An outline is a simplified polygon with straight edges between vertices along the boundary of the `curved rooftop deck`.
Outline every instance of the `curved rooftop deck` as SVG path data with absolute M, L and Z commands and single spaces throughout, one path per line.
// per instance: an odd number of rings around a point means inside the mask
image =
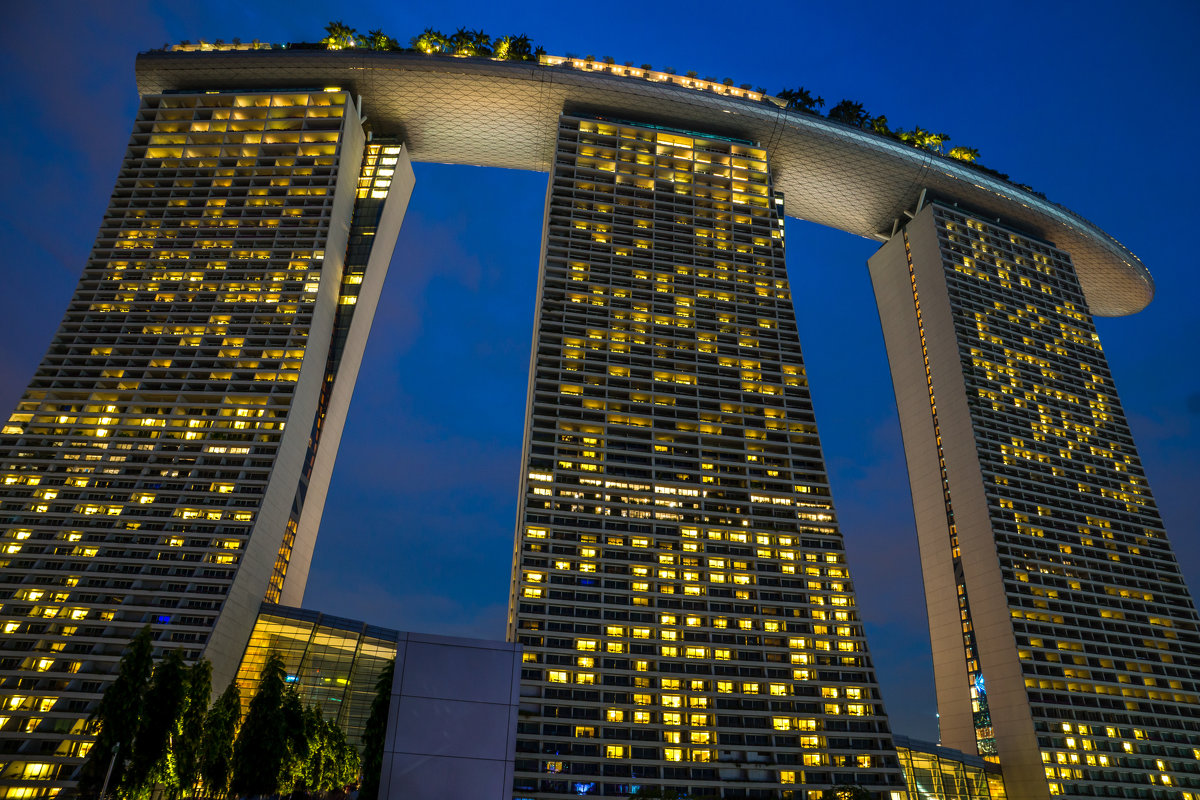
M 206 52 L 148 52 L 137 60 L 137 87 L 143 95 L 175 90 L 311 88 L 337 85 L 362 96 L 362 109 L 376 132 L 402 136 L 413 160 L 546 171 L 552 166 L 557 118 L 562 111 L 600 113 L 757 141 L 769 151 L 776 189 L 786 194 L 786 214 L 877 240 L 886 240 L 918 202 L 922 193 L 1043 238 L 1071 254 L 1092 314 L 1117 317 L 1142 310 L 1154 296 L 1154 283 L 1147 268 L 1128 249 L 1089 221 L 1032 193 L 957 162 L 857 128 L 746 97 L 759 95 L 701 81 L 689 87 L 682 78 L 605 64 L 589 66 L 434 56 L 403 52 L 273 49 Z

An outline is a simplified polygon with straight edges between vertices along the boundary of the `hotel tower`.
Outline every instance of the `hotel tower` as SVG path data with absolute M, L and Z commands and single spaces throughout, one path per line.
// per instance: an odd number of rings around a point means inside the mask
M 1200 790 L 1200 643 L 1197 614 L 1166 537 L 1069 253 L 1039 238 L 950 205 L 931 202 L 869 260 L 893 376 L 916 517 L 934 660 L 942 745 L 1000 759 L 1009 795 L 1021 799 L 1052 795 L 1191 798 Z
M 106 686 L 129 639 L 146 623 L 154 626 L 157 649 L 180 648 L 189 660 L 206 655 L 214 664 L 213 685 L 222 688 L 232 679 L 262 600 L 300 604 L 332 466 L 363 348 L 413 181 L 403 146 L 366 141 L 356 106 L 347 91 L 174 94 L 143 97 L 110 202 L 78 287 L 45 357 L 0 436 L 0 496 L 3 500 L 0 635 L 0 790 L 8 797 L 34 796 L 66 786 L 90 744 L 84 722 Z
M 1001 761 L 1012 798 L 1041 800 L 1052 795 L 1200 800 L 1200 671 L 1196 613 L 1169 548 L 1090 316 L 1132 314 L 1150 302 L 1154 285 L 1137 258 L 1080 216 L 958 162 L 806 113 L 741 87 L 619 65 L 547 56 L 535 62 L 257 44 L 174 47 L 138 56 L 139 111 L 108 207 L 76 292 L 38 370 L 0 435 L 0 797 L 41 798 L 71 787 L 91 742 L 84 723 L 113 676 L 128 639 L 149 623 L 157 648 L 213 660 L 215 687 L 233 678 L 263 601 L 300 605 L 334 460 L 377 302 L 414 181 L 409 159 L 549 172 L 508 620 L 510 639 L 523 645 L 519 722 L 513 740 L 513 798 L 621 797 L 643 788 L 690 796 L 831 800 L 837 787 L 853 783 L 877 800 L 901 800 L 906 790 L 863 630 L 815 423 L 784 260 L 784 213 L 884 242 L 870 262 L 901 418 L 926 584 L 943 744 Z
M 525 443 L 525 465 L 508 635 L 524 646 L 521 720 L 517 734 L 515 794 L 561 798 L 582 793 L 624 796 L 639 787 L 667 786 L 689 796 L 719 796 L 723 788 L 798 799 L 842 783 L 859 783 L 874 790 L 901 791 L 903 784 L 858 613 L 812 410 L 784 261 L 783 201 L 773 188 L 767 151 L 752 141 L 602 118 L 562 116 L 549 188 Z

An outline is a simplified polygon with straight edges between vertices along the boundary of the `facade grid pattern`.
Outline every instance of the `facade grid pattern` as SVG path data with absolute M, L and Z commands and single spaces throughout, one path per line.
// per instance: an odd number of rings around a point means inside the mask
M 1200 640 L 1197 613 L 1167 540 L 1093 323 L 1068 254 L 1042 241 L 951 207 L 934 203 L 902 232 L 904 284 L 910 284 L 932 412 L 938 470 L 913 471 L 914 494 L 945 495 L 949 528 L 918 524 L 922 549 L 949 551 L 959 604 L 931 608 L 931 630 L 961 626 L 960 669 L 965 666 L 966 686 L 938 691 L 942 717 L 965 713 L 973 720 L 979 753 L 994 741 L 1011 790 L 1046 795 L 1194 798 L 1200 790 Z M 899 398 L 918 379 L 892 368 Z M 884 321 L 890 352 L 903 334 Z M 906 413 L 902 403 L 902 423 L 917 431 L 919 412 Z M 938 666 L 939 682 L 952 672 Z
M 125 644 L 145 624 L 154 626 L 157 648 L 182 648 L 188 660 L 201 656 L 222 624 L 240 652 L 254 618 L 225 613 L 236 585 L 260 603 L 284 535 L 286 516 L 264 510 L 274 490 L 291 502 L 297 486 L 275 488 L 277 456 L 297 444 L 284 425 L 308 433 L 318 387 L 328 347 L 317 320 L 331 316 L 339 288 L 322 277 L 340 271 L 340 255 L 325 266 L 346 134 L 357 126 L 357 116 L 344 91 L 172 94 L 143 97 L 130 141 L 100 232 L 64 319 L 35 376 L 0 433 L 0 497 L 2 505 L 0 572 L 0 793 L 9 797 L 37 797 L 66 787 L 90 745 L 83 723 L 111 677 Z M 230 678 L 236 654 L 215 673 Z M 352 142 L 348 161 L 356 172 L 360 155 Z
M 638 786 L 660 786 L 708 796 L 804 798 L 836 784 L 859 782 L 875 793 L 903 791 L 902 780 L 855 603 L 811 407 L 784 264 L 782 198 L 772 191 L 766 152 L 751 142 L 604 119 L 563 116 L 549 194 L 527 423 L 526 460 L 510 612 L 510 636 L 525 647 L 514 793 L 516 797 L 623 796 Z

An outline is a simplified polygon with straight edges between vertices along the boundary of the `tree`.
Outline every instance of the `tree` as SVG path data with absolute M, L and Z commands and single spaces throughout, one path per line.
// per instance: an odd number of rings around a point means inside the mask
M 787 102 L 787 107 L 798 110 L 802 112 L 816 114 L 818 107 L 823 107 L 825 103 L 824 99 L 819 96 L 814 98 L 806 88 L 800 87 L 794 90 L 790 89 L 784 89 L 778 92 L 777 96 Z
M 380 29 L 369 31 L 366 37 L 366 43 L 369 49 L 383 51 L 397 49 L 397 44 L 392 38 L 388 36 Z
M 212 691 L 211 685 L 212 665 L 207 659 L 199 659 L 187 672 L 186 703 L 180 726 L 180 734 L 174 746 L 176 772 L 180 791 L 185 794 L 192 791 L 200 777 L 200 763 L 205 730 L 206 716 Z
M 471 33 L 471 42 L 473 50 L 472 55 L 485 57 L 492 55 L 490 36 L 482 30 L 478 30 Z
M 325 26 L 327 37 L 322 40 L 330 50 L 352 48 L 356 46 L 357 31 L 339 21 L 332 21 Z
M 509 44 L 507 58 L 514 60 L 530 60 L 533 56 L 531 49 L 531 41 L 527 35 L 523 33 L 518 35 L 509 37 Z
M 170 788 L 177 784 L 170 758 L 173 739 L 177 736 L 187 700 L 187 684 L 188 670 L 179 649 L 172 649 L 156 665 L 145 696 L 145 703 L 141 714 L 126 776 L 126 781 L 131 792 L 139 793 L 156 783 L 162 783 Z
M 221 798 L 227 794 L 233 771 L 233 755 L 235 739 L 240 724 L 241 710 L 240 691 L 235 681 L 231 681 L 223 693 L 208 711 L 204 718 L 204 731 L 199 756 L 199 769 L 207 795 Z
M 472 33 L 465 28 L 459 28 L 453 35 L 449 37 L 449 51 L 455 55 L 469 56 L 474 55 L 474 42 Z
M 949 157 L 968 162 L 973 162 L 977 160 L 979 156 L 979 152 L 977 149 L 963 146 L 956 146 L 947 153 Z
M 440 53 L 446 52 L 449 48 L 449 41 L 445 35 L 439 31 L 427 27 L 419 36 L 413 38 L 410 43 L 413 49 L 429 54 Z
M 375 687 L 376 691 L 363 732 L 362 779 L 359 796 L 359 800 L 377 800 L 379 791 L 388 717 L 395 669 L 394 658 L 380 675 Z
M 280 780 L 289 758 L 288 735 L 283 707 L 285 691 L 285 671 L 283 659 L 278 653 L 271 653 L 264 665 L 259 687 L 250 703 L 247 715 L 239 731 L 234 745 L 231 786 L 232 792 L 245 796 L 263 796 L 277 793 Z
M 355 782 L 360 768 L 360 760 L 357 750 L 348 744 L 344 733 L 334 721 L 324 719 L 319 707 L 310 706 L 304 710 L 305 728 L 309 750 L 301 774 L 301 783 L 308 792 L 326 793 L 340 789 Z
M 130 642 L 121 660 L 117 677 L 107 688 L 97 708 L 88 719 L 88 727 L 96 733 L 97 738 L 81 771 L 80 794 L 84 796 L 98 796 L 110 764 L 114 764 L 108 787 L 122 787 L 125 777 L 124 761 L 133 750 L 136 734 L 145 704 L 145 690 L 151 676 L 153 661 L 151 628 L 146 624 Z M 114 755 L 120 756 L 113 762 Z
M 856 784 L 846 784 L 838 787 L 834 790 L 833 794 L 836 800 L 873 800 L 874 796 L 865 788 Z
M 861 103 L 843 99 L 829 110 L 827 115 L 829 119 L 852 125 L 861 128 L 869 129 L 873 121 L 871 115 L 866 111 Z
M 304 770 L 310 757 L 317 732 L 316 725 L 320 720 L 320 713 L 311 709 L 305 709 L 296 690 L 289 686 L 284 692 L 281 704 L 281 711 L 284 727 L 284 740 L 286 748 L 286 757 L 280 771 L 279 785 L 281 791 L 293 791 L 297 785 L 302 782 Z M 316 719 L 311 718 L 315 712 Z

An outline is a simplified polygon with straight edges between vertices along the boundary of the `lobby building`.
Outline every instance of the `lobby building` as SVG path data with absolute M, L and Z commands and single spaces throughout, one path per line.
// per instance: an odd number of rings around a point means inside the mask
M 513 798 L 622 797 L 638 788 L 727 797 L 827 800 L 836 787 L 856 784 L 878 800 L 899 800 L 906 788 L 856 604 L 809 393 L 784 258 L 785 213 L 885 243 L 870 263 L 899 403 L 926 584 L 944 745 L 1004 763 L 1008 795 L 1021 800 L 1057 795 L 1197 799 L 1197 615 L 1173 560 L 1090 317 L 1138 312 L 1154 295 L 1149 273 L 1131 252 L 1072 212 L 963 164 L 715 82 L 579 59 L 544 57 L 537 64 L 411 54 L 255 46 L 152 51 L 138 56 L 139 112 L 99 235 L 59 330 L 0 438 L 0 798 L 41 798 L 69 788 L 91 742 L 84 726 L 132 635 L 149 623 L 157 648 L 212 659 L 217 688 L 271 648 L 320 655 L 339 676 L 370 633 L 275 607 L 301 604 L 330 475 L 373 316 L 414 181 L 409 159 L 549 172 L 506 645 L 462 657 L 522 665 L 486 693 L 496 731 L 514 721 L 511 772 L 495 748 L 507 732 L 474 749 L 480 785 L 511 787 Z M 413 741 L 392 730 L 390 785 L 405 786 L 408 762 L 458 757 L 450 743 Z M 387 638 L 374 637 L 372 669 L 386 659 Z M 335 701 L 323 675 L 306 690 Z M 428 684 L 445 701 L 456 691 Z
M 1006 800 L 1007 794 L 1000 765 L 983 757 L 897 734 L 894 739 L 907 786 L 909 800 Z
M 1011 797 L 1051 796 L 1191 797 L 1200 791 L 1200 639 L 1196 609 L 1171 551 L 1070 254 L 1028 233 L 945 203 L 927 204 L 869 261 L 897 397 L 917 525 L 935 668 L 942 745 L 999 759 Z
M 297 691 L 304 706 L 317 706 L 325 717 L 339 725 L 351 745 L 361 748 L 363 733 L 376 692 L 376 684 L 381 674 L 396 659 L 398 644 L 408 634 L 314 611 L 263 602 L 237 670 L 236 680 L 242 703 L 242 714 L 248 713 L 250 702 L 260 685 L 263 667 L 271 654 L 276 653 L 283 657 L 286 683 Z

